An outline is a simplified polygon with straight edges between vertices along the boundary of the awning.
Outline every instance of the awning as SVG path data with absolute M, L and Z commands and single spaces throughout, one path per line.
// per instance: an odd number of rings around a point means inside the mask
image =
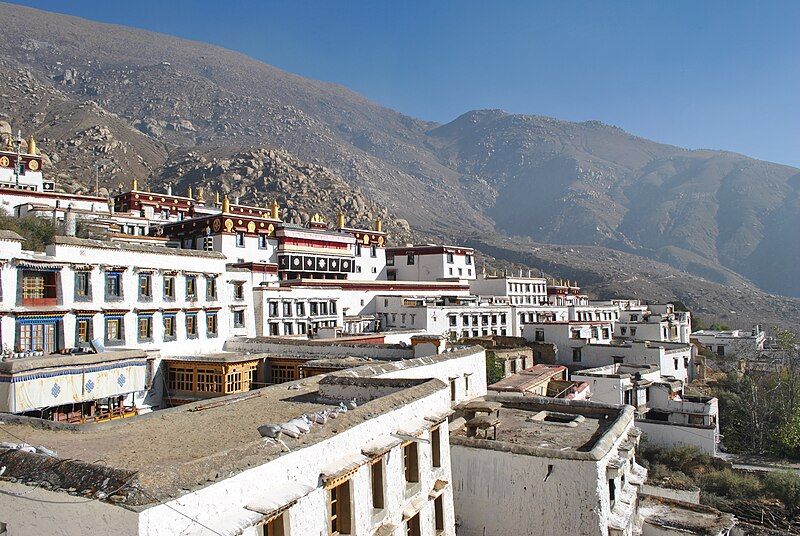
M 326 487 L 334 487 L 348 478 L 358 470 L 358 468 L 370 461 L 367 457 L 361 454 L 355 454 L 350 456 L 339 459 L 323 468 L 321 472 L 321 478 Z
M 403 517 L 404 521 L 409 519 L 413 517 L 424 507 L 427 502 L 427 497 L 423 495 L 419 495 L 412 500 L 403 510 Z
M 268 491 L 253 496 L 245 506 L 246 509 L 269 517 L 277 515 L 284 510 L 290 507 L 300 499 L 312 492 L 315 488 L 305 485 L 293 482 L 284 482 L 276 485 L 271 483 Z
M 395 525 L 388 523 L 381 524 L 373 533 L 372 536 L 391 536 L 394 534 L 397 527 Z
M 26 261 L 22 260 L 17 262 L 17 267 L 27 269 L 42 271 L 59 271 L 66 265 L 62 264 L 43 262 L 38 262 Z
M 450 484 L 446 481 L 441 479 L 437 479 L 434 485 L 429 494 L 429 499 L 434 499 L 441 495 L 446 488 Z
M 399 438 L 387 435 L 388 436 L 381 436 L 367 443 L 362 449 L 362 454 L 371 458 L 375 458 L 384 454 L 393 448 L 400 445 L 403 441 Z

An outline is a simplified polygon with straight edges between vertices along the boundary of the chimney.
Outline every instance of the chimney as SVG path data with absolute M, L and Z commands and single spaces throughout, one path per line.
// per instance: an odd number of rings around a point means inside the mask
M 64 223 L 64 233 L 66 236 L 73 237 L 76 235 L 77 223 L 77 218 L 76 214 L 72 211 L 72 207 L 70 205 L 65 212 Z

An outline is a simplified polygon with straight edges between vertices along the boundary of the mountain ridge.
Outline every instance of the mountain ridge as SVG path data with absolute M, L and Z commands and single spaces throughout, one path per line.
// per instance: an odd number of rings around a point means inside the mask
M 239 174 L 216 165 L 249 151 L 282 150 L 297 158 L 293 169 L 311 170 L 301 162 L 323 166 L 371 204 L 363 215 L 387 214 L 403 231 L 408 223 L 418 235 L 454 241 L 501 232 L 524 249 L 525 240 L 610 248 L 670 265 L 695 277 L 739 287 L 750 279 L 766 290 L 800 296 L 800 282 L 792 280 L 791 267 L 800 263 L 800 247 L 791 232 L 800 224 L 800 170 L 723 151 L 683 148 L 649 140 L 596 120 L 578 122 L 492 110 L 472 110 L 444 124 L 414 118 L 372 102 L 339 84 L 309 80 L 216 45 L 4 4 L 0 17 L 6 31 L 0 39 L 0 79 L 4 84 L 6 108 L 1 119 L 38 134 L 42 151 L 53 154 L 51 170 L 68 189 L 90 189 L 98 161 L 101 186 L 112 189 L 134 176 L 159 188 L 181 180 L 176 162 L 190 152 L 198 157 L 186 169 L 210 166 L 219 172 L 203 174 L 204 185 L 249 192 L 235 184 Z M 277 176 L 252 176 L 266 189 Z M 309 171 L 313 176 L 328 177 L 327 172 Z M 258 191 L 252 201 L 262 201 L 264 192 Z M 313 208 L 297 206 L 299 215 Z

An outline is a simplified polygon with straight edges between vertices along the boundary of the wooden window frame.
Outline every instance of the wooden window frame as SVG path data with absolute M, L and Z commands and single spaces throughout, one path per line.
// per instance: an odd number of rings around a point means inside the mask
M 418 484 L 420 480 L 419 459 L 419 448 L 417 442 L 413 441 L 410 441 L 403 444 L 402 452 L 403 454 L 403 458 L 404 478 L 407 485 Z
M 381 510 L 385 508 L 385 471 L 384 456 L 381 456 L 370 462 L 370 477 L 371 487 L 372 507 L 376 510 Z
M 330 487 L 328 492 L 329 535 L 334 536 L 352 534 L 353 527 L 351 509 L 352 497 L 351 480 L 348 479 L 335 486 Z
M 430 429 L 432 467 L 437 468 L 442 467 L 441 460 L 441 425 L 438 425 Z

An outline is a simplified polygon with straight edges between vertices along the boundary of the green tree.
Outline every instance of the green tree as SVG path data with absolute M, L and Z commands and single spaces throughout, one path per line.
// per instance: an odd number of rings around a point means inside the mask
M 764 486 L 766 493 L 783 502 L 790 514 L 793 515 L 800 513 L 800 475 L 792 471 L 777 471 L 768 473 L 764 478 Z
M 26 240 L 23 246 L 26 250 L 37 251 L 44 251 L 46 245 L 52 242 L 52 238 L 56 233 L 56 228 L 52 221 L 48 219 L 31 216 L 26 216 L 18 218 L 0 214 L 0 229 L 14 231 Z
M 486 358 L 487 376 L 487 384 L 491 385 L 499 381 L 505 377 L 505 372 L 503 362 L 499 359 L 487 352 Z

